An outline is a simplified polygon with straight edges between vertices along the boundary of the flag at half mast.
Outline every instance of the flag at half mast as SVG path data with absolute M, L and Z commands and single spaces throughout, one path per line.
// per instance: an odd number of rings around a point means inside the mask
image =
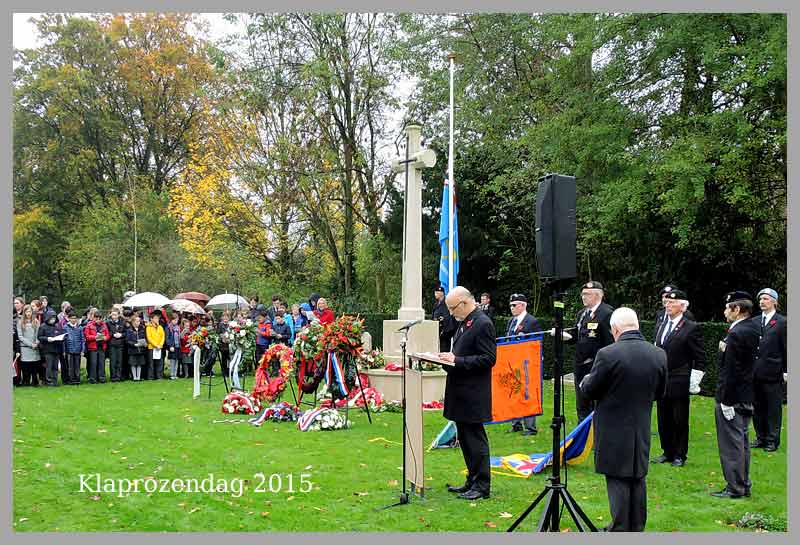
M 439 280 L 445 291 L 447 293 L 458 284 L 457 277 L 459 270 L 458 233 L 457 208 L 455 194 L 453 195 L 452 202 L 453 219 L 452 224 L 452 255 L 450 252 L 450 195 L 451 185 L 445 179 L 443 191 L 440 223 L 439 232 L 439 241 L 441 250 L 441 254 L 439 272 Z M 450 272 L 452 268 L 452 273 L 453 285 L 450 285 Z

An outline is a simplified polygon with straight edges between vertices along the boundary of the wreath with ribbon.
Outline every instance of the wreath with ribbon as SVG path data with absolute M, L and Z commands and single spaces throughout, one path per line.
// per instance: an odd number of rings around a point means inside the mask
M 282 394 L 286 387 L 287 381 L 293 369 L 294 355 L 293 349 L 284 344 L 275 344 L 270 347 L 261 358 L 255 377 L 255 385 L 251 393 L 254 398 L 262 402 L 273 402 Z

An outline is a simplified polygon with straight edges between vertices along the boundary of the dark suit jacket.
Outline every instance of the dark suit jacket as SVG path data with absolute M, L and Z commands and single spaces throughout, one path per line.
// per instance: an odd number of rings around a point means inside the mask
M 444 406 L 444 417 L 455 422 L 480 423 L 491 421 L 491 372 L 496 360 L 496 340 L 494 323 L 479 309 L 477 308 L 460 323 L 454 337 L 453 352 L 456 357 L 454 366 L 442 366 L 447 373 Z
M 658 338 L 658 333 L 664 322 L 664 317 L 666 313 L 665 309 L 662 305 L 656 312 L 654 328 L 654 342 L 656 342 Z M 695 317 L 691 311 L 687 309 L 684 313 L 685 318 L 691 321 L 696 321 Z
M 589 319 L 585 319 L 579 330 L 572 332 L 572 339 L 567 343 L 576 345 L 575 352 L 575 366 L 591 365 L 598 351 L 602 348 L 615 343 L 610 328 L 610 317 L 614 309 L 609 305 L 603 302 L 598 307 L 595 312 Z M 576 328 L 585 309 L 581 309 L 577 314 L 575 322 Z
M 754 400 L 753 378 L 754 374 L 754 366 L 758 351 L 760 332 L 760 327 L 750 319 L 746 319 L 737 324 L 725 337 L 726 349 L 718 355 L 718 372 L 716 396 L 716 401 L 727 406 L 732 406 L 742 404 L 752 404 Z
M 688 319 L 684 316 L 679 324 L 670 334 L 665 343 L 661 346 L 661 338 L 666 320 L 656 333 L 656 345 L 664 349 L 667 355 L 668 377 L 668 383 L 666 397 L 671 399 L 689 396 L 689 377 L 692 369 L 705 370 L 706 359 L 701 328 L 697 323 Z
M 759 382 L 782 382 L 782 373 L 787 372 L 787 319 L 776 312 L 771 319 L 762 330 L 762 314 L 753 317 L 753 321 L 761 332 L 761 337 L 754 372 L 754 379 Z
M 591 373 L 585 377 L 580 386 L 585 395 L 597 401 L 593 419 L 595 448 L 595 470 L 599 473 L 615 477 L 642 478 L 648 473 L 651 436 L 651 416 L 653 402 L 664 395 L 667 377 L 666 352 L 647 341 L 639 331 L 629 331 L 622 334 L 616 343 L 598 351 Z
M 522 322 L 515 325 L 514 331 L 510 330 L 514 317 L 508 322 L 508 327 L 506 332 L 506 336 L 520 335 L 523 334 L 537 332 L 541 331 L 541 328 L 537 320 L 530 313 L 526 313 L 525 317 Z

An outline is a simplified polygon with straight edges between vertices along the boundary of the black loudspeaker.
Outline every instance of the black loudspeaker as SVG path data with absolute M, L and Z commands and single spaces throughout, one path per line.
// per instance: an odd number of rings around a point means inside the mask
M 540 277 L 555 280 L 576 278 L 576 186 L 575 177 L 556 174 L 549 174 L 539 179 L 536 205 L 535 232 L 537 265 Z

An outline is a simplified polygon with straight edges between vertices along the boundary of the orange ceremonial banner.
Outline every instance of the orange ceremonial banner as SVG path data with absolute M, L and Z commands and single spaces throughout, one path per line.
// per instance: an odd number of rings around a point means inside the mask
M 492 423 L 499 423 L 523 417 L 542 414 L 542 370 L 543 364 L 542 333 L 513 338 L 504 338 L 497 343 L 496 363 L 492 370 Z

